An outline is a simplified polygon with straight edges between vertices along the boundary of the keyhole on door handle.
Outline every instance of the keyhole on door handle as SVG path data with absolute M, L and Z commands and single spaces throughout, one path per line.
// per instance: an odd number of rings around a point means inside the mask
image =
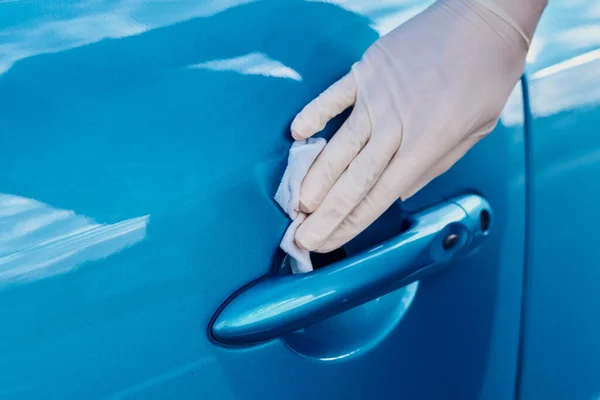
M 491 223 L 491 216 L 489 212 L 490 211 L 484 210 L 480 212 L 480 227 L 482 232 L 484 233 L 488 231 L 490 227 Z

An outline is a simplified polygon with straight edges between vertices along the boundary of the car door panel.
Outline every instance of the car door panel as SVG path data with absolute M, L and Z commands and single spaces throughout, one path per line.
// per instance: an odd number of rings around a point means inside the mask
M 4 398 L 198 398 L 231 399 L 274 398 L 508 398 L 513 395 L 517 370 L 525 230 L 525 136 L 521 85 L 516 88 L 496 130 L 448 172 L 403 205 L 399 203 L 351 248 L 400 232 L 404 215 L 461 194 L 476 193 L 488 200 L 494 210 L 493 229 L 482 249 L 412 286 L 412 296 L 405 288 L 312 328 L 321 345 L 298 348 L 281 338 L 254 346 L 233 349 L 212 342 L 207 331 L 217 308 L 238 289 L 268 273 L 288 220 L 271 200 L 286 163 L 290 120 L 302 106 L 347 70 L 379 35 L 424 8 L 427 3 L 398 1 L 376 6 L 367 1 L 335 2 L 274 1 L 74 2 L 63 0 L 49 4 L 32 1 L 0 3 L 0 43 L 6 50 L 0 76 L 0 192 L 7 194 L 0 206 L 0 218 L 5 218 L 0 241 L 0 272 L 12 279 L 0 278 L 0 395 Z M 40 214 L 14 208 L 14 203 L 32 205 Z M 334 133 L 339 118 L 324 135 Z
M 597 284 L 600 277 L 598 271 L 598 244 L 596 228 L 600 215 L 598 211 L 599 193 L 597 189 L 600 143 L 600 46 L 598 1 L 551 3 L 540 24 L 526 71 L 530 97 L 530 133 L 528 141 L 529 176 L 527 281 L 524 313 L 521 391 L 523 399 L 594 399 L 600 392 L 598 378 L 600 347 L 597 332 L 597 317 L 600 307 Z

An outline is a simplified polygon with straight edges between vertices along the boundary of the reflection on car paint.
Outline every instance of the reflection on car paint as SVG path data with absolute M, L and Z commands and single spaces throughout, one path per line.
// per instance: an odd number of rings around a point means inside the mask
M 280 78 L 286 78 L 298 81 L 302 80 L 300 74 L 292 68 L 285 65 L 278 61 L 271 59 L 265 54 L 255 52 L 240 56 L 228 59 L 214 60 L 192 65 L 188 68 L 203 69 L 207 69 L 215 71 L 232 71 L 240 73 L 244 75 L 259 75 Z
M 597 83 L 600 79 L 600 48 L 573 57 L 534 72 L 530 77 L 531 97 L 531 111 L 535 117 L 545 117 L 565 111 L 596 106 L 600 103 L 600 87 Z
M 41 54 L 58 52 L 93 43 L 109 38 L 120 38 L 136 35 L 146 31 L 197 17 L 206 17 L 223 11 L 229 8 L 252 2 L 254 0 L 236 0 L 202 1 L 194 5 L 184 0 L 171 1 L 167 11 L 161 2 L 151 3 L 132 0 L 121 0 L 116 3 L 102 0 L 83 3 L 72 6 L 73 17 L 61 20 L 54 19 L 54 13 L 42 13 L 35 20 L 28 24 L 21 20 L 18 29 L 2 29 L 0 24 L 0 35 L 3 39 L 0 48 L 0 74 L 7 71 L 16 61 Z
M 87 217 L 79 215 L 72 211 L 58 209 L 32 199 L 6 194 L 0 194 L 0 288 L 5 285 L 17 282 L 28 282 L 67 272 L 88 261 L 105 258 L 139 242 L 145 238 L 149 215 L 132 218 L 113 224 L 99 224 Z

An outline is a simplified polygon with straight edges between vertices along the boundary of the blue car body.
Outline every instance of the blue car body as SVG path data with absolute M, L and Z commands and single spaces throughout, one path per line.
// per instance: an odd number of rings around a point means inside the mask
M 291 118 L 312 98 L 347 71 L 373 41 L 430 4 L 421 0 L 349 1 L 252 0 L 94 0 L 0 1 L 0 399 L 340 399 L 594 399 L 600 397 L 600 341 L 597 318 L 600 312 L 600 254 L 597 228 L 600 215 L 600 9 L 597 1 L 550 2 L 530 51 L 524 77 L 511 95 L 497 128 L 451 169 L 405 203 L 396 205 L 345 249 L 359 260 L 367 249 L 402 235 L 410 218 L 457 198 L 482 198 L 493 211 L 492 229 L 476 250 L 446 260 L 439 269 L 378 293 L 366 288 L 352 306 L 307 320 L 306 325 L 248 342 L 225 343 L 239 325 L 221 323 L 226 311 L 249 284 L 273 276 L 279 242 L 290 221 L 272 199 L 286 164 Z M 360 268 L 340 282 L 331 277 L 327 284 L 352 292 L 351 284 L 372 279 L 370 268 Z M 344 116 L 329 125 L 323 135 L 330 137 Z

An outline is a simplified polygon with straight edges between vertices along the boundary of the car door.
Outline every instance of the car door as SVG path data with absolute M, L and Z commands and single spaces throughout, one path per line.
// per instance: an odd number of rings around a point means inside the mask
M 530 96 L 529 178 L 527 278 L 523 332 L 523 369 L 521 391 L 523 399 L 596 399 L 599 395 L 600 346 L 596 317 L 600 312 L 600 299 L 597 288 L 599 273 L 597 225 L 600 217 L 599 208 L 598 176 L 600 169 L 600 8 L 596 0 L 575 2 L 551 2 L 539 26 L 526 69 Z
M 422 1 L 366 1 L 307 2 L 298 0 L 142 1 L 0 1 L 0 215 L 0 397 L 8 399 L 176 398 L 226 399 L 385 398 L 430 399 L 507 399 L 514 395 L 517 374 L 525 231 L 525 130 L 521 84 L 516 87 L 495 131 L 454 167 L 404 204 L 399 203 L 345 249 L 360 260 L 367 248 L 403 234 L 409 215 L 427 215 L 459 195 L 486 199 L 493 215 L 488 235 L 477 250 L 440 264 L 436 272 L 372 299 L 373 295 L 343 313 L 333 312 L 298 329 L 258 343 L 225 344 L 214 339 L 214 321 L 225 304 L 258 279 L 272 276 L 280 240 L 289 222 L 272 199 L 286 163 L 290 121 L 302 106 L 344 73 L 377 37 L 426 7 Z M 351 276 L 357 286 L 374 279 L 368 267 Z M 410 264 L 400 251 L 389 266 Z

